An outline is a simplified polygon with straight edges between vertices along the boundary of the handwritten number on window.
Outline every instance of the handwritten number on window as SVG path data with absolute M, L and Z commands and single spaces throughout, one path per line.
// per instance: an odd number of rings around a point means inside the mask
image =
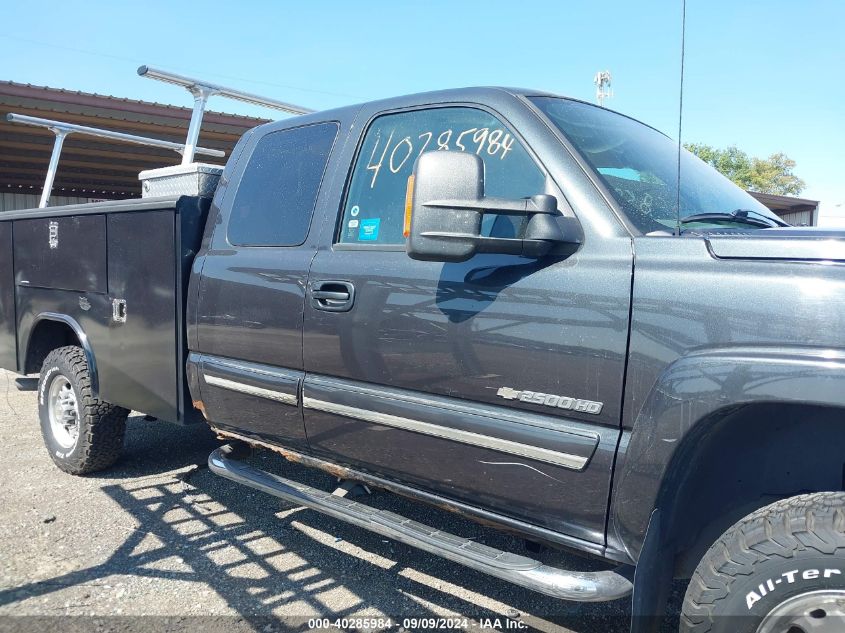
M 373 172 L 369 188 L 375 188 L 382 167 L 386 159 L 391 173 L 396 174 L 402 170 L 416 151 L 416 157 L 427 151 L 434 140 L 437 150 L 448 151 L 453 149 L 459 151 L 473 151 L 478 155 L 484 154 L 504 160 L 513 148 L 515 137 L 501 129 L 491 129 L 486 128 L 469 128 L 457 132 L 451 129 L 445 129 L 436 134 L 434 131 L 424 131 L 414 139 L 410 136 L 405 136 L 394 143 L 394 131 L 391 131 L 383 148 L 381 131 L 376 132 L 375 142 L 366 169 Z M 475 147 L 469 146 L 470 138 Z

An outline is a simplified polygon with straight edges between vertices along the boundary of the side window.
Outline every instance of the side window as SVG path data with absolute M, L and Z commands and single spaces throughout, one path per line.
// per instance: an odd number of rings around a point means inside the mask
M 307 235 L 319 190 L 330 152 L 338 132 L 337 123 L 325 123 L 269 133 L 258 142 L 245 168 L 232 205 L 227 232 L 229 243 L 242 246 L 295 246 L 303 243 Z
M 435 150 L 473 152 L 482 157 L 485 165 L 485 194 L 494 197 L 522 198 L 544 192 L 545 176 L 520 143 L 503 123 L 487 112 L 467 107 L 445 107 L 383 115 L 375 119 L 367 131 L 353 170 L 345 203 L 338 241 L 342 243 L 369 244 L 400 244 L 404 242 L 403 233 L 404 205 L 408 178 L 412 173 L 415 161 L 422 152 Z M 486 215 L 482 227 L 483 234 L 499 237 L 518 237 L 523 229 L 524 219 L 511 216 Z

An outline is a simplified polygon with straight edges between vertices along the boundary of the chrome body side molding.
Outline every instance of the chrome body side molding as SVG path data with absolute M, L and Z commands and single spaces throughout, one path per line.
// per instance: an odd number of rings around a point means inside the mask
M 477 433 L 379 412 L 311 398 L 306 396 L 303 400 L 303 407 L 353 418 L 381 425 L 389 426 L 466 444 L 487 448 L 496 451 L 581 471 L 587 464 L 590 458 L 556 451 Z
M 212 375 L 205 375 L 205 380 L 207 384 L 238 392 L 278 401 L 282 403 L 295 406 L 299 403 L 296 394 L 292 395 L 227 379 Z
M 193 353 L 189 357 L 189 374 L 194 382 L 191 387 L 195 407 L 201 408 L 206 419 L 212 426 L 241 431 L 250 436 L 285 445 L 307 448 L 307 439 L 299 406 L 304 372 L 280 368 L 276 366 L 225 357 Z
M 304 373 L 250 362 L 207 355 L 192 355 L 193 361 L 201 367 L 201 375 L 207 385 L 279 402 L 287 405 L 296 406 L 300 403 L 298 393 Z
M 555 416 L 515 411 L 511 407 L 469 402 L 440 396 L 322 376 L 307 375 L 303 387 L 303 408 L 421 434 L 581 472 L 588 466 L 601 438 L 585 424 Z

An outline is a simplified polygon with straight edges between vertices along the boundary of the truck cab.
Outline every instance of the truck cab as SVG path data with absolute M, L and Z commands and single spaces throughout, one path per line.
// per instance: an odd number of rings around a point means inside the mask
M 557 184 L 578 167 L 555 144 L 560 143 L 524 100 L 499 89 L 392 100 L 258 128 L 247 141 L 214 199 L 205 243 L 193 269 L 189 340 L 204 409 L 213 426 L 243 436 L 307 447 L 323 457 L 397 479 L 455 500 L 477 504 L 604 550 L 604 525 L 612 465 L 619 437 L 632 267 L 631 239 L 597 194 L 571 203 Z M 409 259 L 403 235 L 407 182 L 421 153 L 437 149 L 470 153 L 483 159 L 485 194 L 514 199 L 549 193 L 574 240 L 551 258 L 532 260 L 519 255 L 483 254 L 455 264 Z M 498 214 L 484 218 L 483 235 L 517 238 L 525 218 Z M 547 395 L 536 404 L 519 397 L 525 392 Z M 279 163 L 297 166 L 279 171 Z

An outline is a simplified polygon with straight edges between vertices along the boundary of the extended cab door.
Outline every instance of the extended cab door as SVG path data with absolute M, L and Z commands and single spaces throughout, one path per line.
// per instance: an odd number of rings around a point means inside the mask
M 307 273 L 316 249 L 316 231 L 312 227 L 315 207 L 319 204 L 321 185 L 340 127 L 340 122 L 328 121 L 278 129 L 259 128 L 248 142 L 221 195 L 216 198 L 208 220 L 215 223 L 210 243 L 195 265 L 201 267 L 194 320 L 196 334 L 189 363 L 198 379 L 201 400 L 198 404 L 213 426 L 289 445 L 305 444 L 305 436 L 297 398 L 303 377 L 302 324 Z
M 338 460 L 473 505 L 601 544 L 613 458 L 618 440 L 632 266 L 630 238 L 596 214 L 599 202 L 582 191 L 572 191 L 572 205 L 557 183 L 576 183 L 583 175 L 565 149 L 524 103 L 511 96 L 502 104 L 512 119 L 484 106 L 462 103 L 407 107 L 392 111 L 362 111 L 359 121 L 363 131 L 345 188 L 337 190 L 340 212 L 328 222 L 311 270 L 305 317 L 305 380 L 303 401 L 310 448 Z M 545 192 L 557 196 L 563 214 L 584 213 L 582 244 L 561 255 L 540 259 L 484 254 L 460 264 L 413 261 L 404 253 L 403 220 L 407 182 L 417 156 L 430 150 L 474 152 L 484 159 L 486 195 L 519 198 Z M 523 229 L 521 222 L 507 216 L 488 216 L 482 226 L 489 236 L 516 237 Z

